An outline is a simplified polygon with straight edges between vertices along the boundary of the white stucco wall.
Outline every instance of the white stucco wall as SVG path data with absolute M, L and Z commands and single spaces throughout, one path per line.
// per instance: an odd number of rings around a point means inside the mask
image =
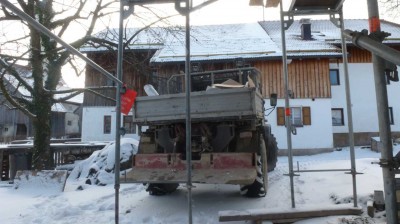
M 116 121 L 115 115 L 116 115 L 115 111 L 115 107 L 83 107 L 82 130 L 82 141 L 115 141 L 115 119 Z M 103 134 L 103 122 L 106 115 L 111 116 L 111 133 L 107 134 Z M 138 136 L 135 134 L 127 134 L 123 137 L 137 138 Z M 121 120 L 121 127 L 122 125 L 122 118 Z
M 297 149 L 329 148 L 333 148 L 331 108 L 331 99 L 290 99 L 290 107 L 295 107 L 300 106 L 304 107 L 309 106 L 311 109 L 311 125 L 301 127 L 297 127 L 297 135 L 292 135 L 292 149 Z M 267 121 L 272 127 L 272 132 L 275 136 L 277 140 L 279 149 L 287 149 L 287 134 L 285 126 L 277 126 L 277 112 L 276 110 L 266 117 Z M 277 107 L 285 107 L 285 101 L 281 98 L 278 102 Z M 266 100 L 265 108 L 269 108 L 269 100 Z
M 379 132 L 375 85 L 374 80 L 373 67 L 372 63 L 349 63 L 350 91 L 352 105 L 353 121 L 353 126 L 354 132 Z M 333 126 L 333 133 L 348 133 L 347 109 L 345 87 L 345 79 L 344 75 L 343 64 L 330 64 L 330 69 L 339 69 L 340 81 L 340 86 L 332 86 L 332 108 L 343 108 L 345 126 Z M 387 85 L 389 106 L 393 108 L 394 125 L 391 126 L 392 131 L 400 131 L 400 101 L 397 96 L 400 94 L 400 86 L 399 82 L 391 82 Z
M 79 115 L 73 113 L 67 112 L 65 115 L 65 131 L 67 135 L 70 134 L 78 134 L 79 132 Z M 70 122 L 70 125 L 67 123 Z

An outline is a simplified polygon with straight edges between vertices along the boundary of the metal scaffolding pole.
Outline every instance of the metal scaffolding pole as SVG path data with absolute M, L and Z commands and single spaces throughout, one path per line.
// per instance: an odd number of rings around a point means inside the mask
M 286 44 L 285 30 L 284 21 L 284 16 L 283 9 L 282 0 L 281 0 L 280 5 L 280 13 L 281 27 L 282 49 L 282 58 L 284 75 L 285 107 L 285 119 L 287 138 L 288 156 L 289 170 L 288 174 L 290 178 L 291 196 L 291 200 L 292 208 L 295 208 L 294 187 L 294 183 L 293 160 L 292 146 L 291 131 L 292 127 L 291 122 L 291 115 L 289 97 L 288 71 L 287 61 Z
M 341 37 L 342 50 L 343 64 L 345 80 L 346 103 L 347 111 L 348 128 L 349 132 L 348 136 L 349 138 L 350 153 L 351 161 L 351 169 L 350 174 L 352 175 L 353 195 L 353 201 L 354 207 L 357 207 L 358 202 L 357 201 L 357 197 L 356 174 L 357 176 L 355 158 L 354 139 L 353 126 L 352 107 L 350 89 L 350 84 L 348 67 L 347 48 L 346 41 L 344 35 L 344 30 L 343 11 L 344 10 L 340 9 L 339 14 Z
M 357 176 L 355 161 L 354 143 L 351 101 L 348 68 L 347 51 L 345 39 L 343 34 L 344 30 L 344 26 L 342 8 L 343 1 L 338 1 L 334 8 L 327 9 L 313 8 L 313 6 L 304 6 L 300 4 L 298 6 L 294 0 L 288 13 L 283 11 L 282 0 L 280 0 L 281 26 L 281 30 L 283 62 L 285 93 L 285 120 L 287 135 L 289 169 L 289 171 L 291 190 L 292 207 L 295 208 L 294 189 L 293 177 L 295 176 L 293 169 L 293 164 L 292 141 L 291 137 L 292 127 L 290 119 L 291 113 L 290 109 L 289 96 L 288 72 L 286 46 L 285 30 L 292 24 L 294 15 L 305 15 L 324 14 L 328 14 L 331 16 L 331 20 L 335 25 L 341 29 L 342 50 L 343 54 L 344 71 L 346 83 L 346 97 L 348 121 L 349 133 L 349 139 L 351 162 L 351 169 L 344 169 L 341 171 L 348 171 L 352 174 L 353 188 L 354 207 L 357 207 L 357 199 L 356 174 Z M 289 20 L 285 24 L 284 15 L 289 16 Z M 335 17 L 335 13 L 340 15 L 339 21 Z M 271 5 L 275 5 L 275 1 L 270 1 Z M 294 9 L 300 6 L 300 10 Z M 328 170 L 320 170 L 322 172 Z
M 190 64 L 190 14 L 191 0 L 186 0 L 186 14 L 185 12 L 186 20 L 186 49 L 185 53 L 186 59 L 185 63 L 186 99 L 186 158 L 187 162 L 186 166 L 187 172 L 187 184 L 186 182 L 188 193 L 188 224 L 192 224 L 192 165 L 192 152 L 191 147 L 192 149 L 191 138 L 191 109 L 190 105 L 191 87 Z
M 384 73 L 385 65 L 384 59 L 372 52 L 372 59 L 374 71 L 375 86 L 379 125 L 380 139 L 382 145 L 381 158 L 381 162 L 385 195 L 385 203 L 387 223 L 392 224 L 397 223 L 397 206 L 395 188 L 395 173 L 390 165 L 393 160 L 393 148 L 391 140 L 391 131 L 389 119 L 389 113 L 386 80 Z M 377 0 L 367 0 L 368 6 L 369 21 L 370 27 L 370 32 L 378 35 L 382 35 L 380 25 L 378 4 Z
M 115 191 L 115 224 L 119 224 L 119 200 L 120 178 L 120 140 L 121 132 L 120 134 L 121 118 L 121 83 L 117 83 L 116 90 L 116 112 L 115 135 L 115 167 L 114 171 L 115 175 L 115 183 L 114 187 Z M 124 1 L 120 0 L 119 25 L 118 51 L 117 58 L 117 76 L 118 80 L 122 80 L 123 66 L 123 31 L 124 9 Z

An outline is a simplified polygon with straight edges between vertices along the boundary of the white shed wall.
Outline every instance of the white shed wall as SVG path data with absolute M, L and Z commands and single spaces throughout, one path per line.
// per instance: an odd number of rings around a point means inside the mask
M 82 141 L 114 141 L 116 133 L 115 132 L 115 120 L 116 122 L 115 113 L 115 107 L 83 107 L 82 130 Z M 107 134 L 104 134 L 103 129 L 103 122 L 106 115 L 111 116 L 111 133 Z M 137 134 L 127 134 L 123 137 L 134 138 L 138 138 Z M 121 120 L 121 127 L 122 125 L 122 118 Z

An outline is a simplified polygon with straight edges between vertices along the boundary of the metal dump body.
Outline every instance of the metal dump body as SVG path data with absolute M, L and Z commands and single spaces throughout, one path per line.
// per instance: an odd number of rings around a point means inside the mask
M 261 94 L 254 88 L 241 87 L 243 88 L 238 88 L 222 89 L 214 88 L 207 91 L 191 92 L 191 117 L 193 121 L 209 121 L 214 119 L 219 121 L 224 120 L 248 119 L 263 118 L 264 111 L 263 106 L 263 99 Z M 185 121 L 186 115 L 186 108 L 185 93 L 174 94 L 154 96 L 137 97 L 134 107 L 133 122 L 139 124 L 152 124 L 176 122 L 181 122 Z

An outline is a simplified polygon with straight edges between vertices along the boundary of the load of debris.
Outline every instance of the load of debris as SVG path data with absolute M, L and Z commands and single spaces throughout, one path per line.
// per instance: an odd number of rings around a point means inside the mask
M 98 185 L 103 186 L 109 184 L 114 184 L 115 151 L 115 143 L 113 142 L 107 145 L 101 150 L 96 151 L 88 158 L 82 161 L 78 162 L 74 168 L 69 175 L 68 180 L 78 181 L 82 181 L 86 184 L 93 185 Z M 136 139 L 128 138 L 122 138 L 121 140 L 120 155 L 121 171 L 131 168 L 132 156 L 137 153 L 138 146 L 138 142 Z

